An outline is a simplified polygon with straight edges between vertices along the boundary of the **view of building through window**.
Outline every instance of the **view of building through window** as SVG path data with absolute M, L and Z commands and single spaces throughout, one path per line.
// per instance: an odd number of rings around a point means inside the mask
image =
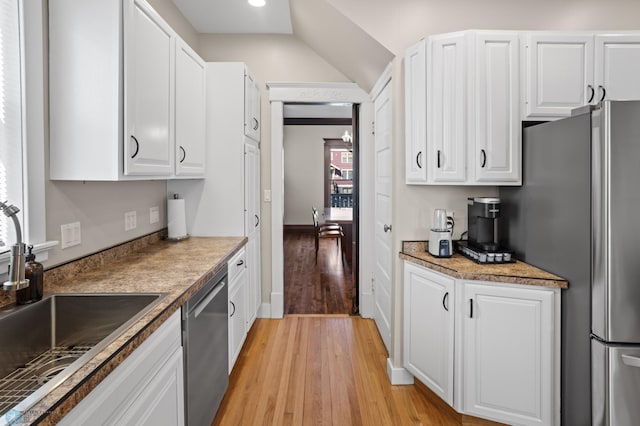
M 349 150 L 345 148 L 332 148 L 330 152 L 331 203 L 331 207 L 352 207 L 353 203 L 352 197 L 353 189 L 353 153 Z

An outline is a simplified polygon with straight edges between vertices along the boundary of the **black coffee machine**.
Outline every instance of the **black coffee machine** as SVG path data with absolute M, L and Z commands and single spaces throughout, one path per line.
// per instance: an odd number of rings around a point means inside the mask
M 500 216 L 500 199 L 491 197 L 478 197 L 474 198 L 468 198 L 468 240 L 464 240 L 456 241 L 454 245 L 457 252 L 480 264 L 491 263 L 511 263 L 515 261 L 511 251 L 499 246 L 498 241 L 498 220 Z
M 468 198 L 468 237 L 469 245 L 487 252 L 493 252 L 498 250 L 498 219 L 500 216 L 500 198 L 481 197 L 471 198 Z

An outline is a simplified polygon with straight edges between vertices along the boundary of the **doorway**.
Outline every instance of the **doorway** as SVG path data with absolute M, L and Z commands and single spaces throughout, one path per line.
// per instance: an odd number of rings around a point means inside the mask
M 283 134 L 283 152 L 284 210 L 283 214 L 284 294 L 284 314 L 358 314 L 357 274 L 358 268 L 357 242 L 358 219 L 357 208 L 358 204 L 357 133 L 357 106 L 348 103 L 318 104 L 285 103 L 284 107 Z M 317 238 L 317 229 L 314 225 L 313 208 L 317 213 L 317 223 L 331 223 L 340 234 L 339 239 L 334 232 L 322 233 L 323 238 Z

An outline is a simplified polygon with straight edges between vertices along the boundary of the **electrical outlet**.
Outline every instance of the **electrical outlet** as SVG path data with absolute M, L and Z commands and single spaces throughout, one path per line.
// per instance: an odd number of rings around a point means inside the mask
M 150 215 L 150 224 L 154 224 L 159 222 L 159 207 L 157 206 L 153 206 L 155 207 L 151 207 L 149 211 Z
M 136 222 L 136 211 L 132 211 L 130 212 L 126 212 L 124 216 L 125 224 L 125 231 L 129 231 L 135 229 L 137 225 Z
M 61 249 L 64 249 L 81 244 L 81 229 L 80 222 L 76 222 L 72 223 L 66 224 L 61 225 Z

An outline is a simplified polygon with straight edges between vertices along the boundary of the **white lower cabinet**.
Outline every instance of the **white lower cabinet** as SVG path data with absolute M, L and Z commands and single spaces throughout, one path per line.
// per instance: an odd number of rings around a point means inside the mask
M 556 323 L 555 318 L 555 294 L 554 290 L 534 289 L 463 282 L 463 299 L 464 313 L 461 317 L 463 330 L 462 345 L 464 368 L 463 380 L 464 398 L 463 408 L 465 413 L 512 424 L 525 425 L 549 425 L 557 423 L 558 406 L 553 402 L 556 398 L 554 367 L 556 357 L 555 342 Z
M 248 331 L 247 322 L 247 297 L 249 281 L 249 272 L 247 269 L 247 252 L 243 249 L 228 262 L 229 278 L 229 317 L 228 324 L 229 346 L 229 372 L 230 374 L 242 348 Z
M 405 262 L 404 274 L 405 272 L 405 344 L 404 348 L 405 366 L 411 373 L 430 388 L 441 398 L 449 404 L 453 404 L 454 330 L 454 280 L 439 274 L 433 273 L 421 267 Z
M 178 310 L 122 363 L 68 414 L 59 424 L 66 425 L 106 424 L 129 425 L 184 425 L 184 397 L 183 360 L 180 310 Z
M 560 425 L 560 290 L 544 287 L 486 282 L 458 280 L 410 262 L 404 262 L 404 300 L 405 306 L 404 329 L 404 366 L 411 373 L 456 410 L 466 414 L 514 425 Z

